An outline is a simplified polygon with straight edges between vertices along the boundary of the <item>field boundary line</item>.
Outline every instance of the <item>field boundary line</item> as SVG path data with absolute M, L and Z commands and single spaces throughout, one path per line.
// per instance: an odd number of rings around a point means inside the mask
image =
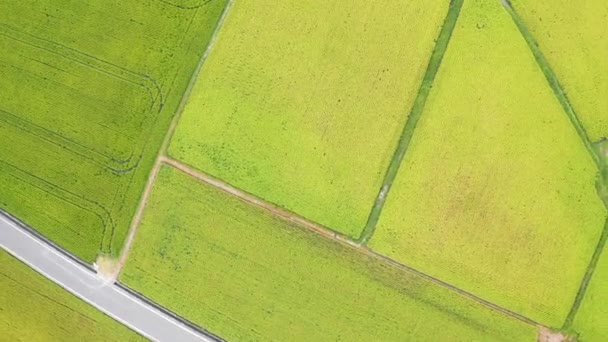
M 176 127 L 198 77 L 206 60 L 216 41 L 220 31 L 232 5 L 233 0 L 228 0 L 224 9 L 217 23 L 213 33 L 205 50 L 201 56 L 197 65 L 191 76 L 186 89 L 183 94 L 169 127 L 166 133 L 147 181 L 141 196 L 134 216 L 129 227 L 129 231 L 120 254 L 116 268 L 113 274 L 113 279 L 118 279 L 120 273 L 125 264 L 132 246 L 139 225 L 150 194 L 166 153 L 169 144 Z
M 418 92 L 410 111 L 396 148 L 388 168 L 385 174 L 383 182 L 372 208 L 366 224 L 358 240 L 359 244 L 366 244 L 373 235 L 388 195 L 399 170 L 416 128 L 424 110 L 426 102 L 448 46 L 463 4 L 465 0 L 451 0 L 448 11 L 443 23 Z
M 484 306 L 525 323 L 537 327 L 544 327 L 543 325 L 525 316 L 500 306 L 484 299 L 444 281 L 388 257 L 380 254 L 334 231 L 313 222 L 294 213 L 258 198 L 246 192 L 236 188 L 223 181 L 208 175 L 185 164 L 179 161 L 166 156 L 161 156 L 161 163 L 174 168 L 187 175 L 194 178 L 202 183 L 209 185 L 242 201 L 268 212 L 272 215 L 295 225 L 299 228 L 303 228 L 311 231 L 321 236 L 332 240 L 342 245 L 353 249 L 370 257 L 378 259 L 383 262 L 391 265 L 405 272 L 416 275 L 436 285 L 443 287 Z
M 562 108 L 577 132 L 584 145 L 598 169 L 601 169 L 601 162 L 600 158 L 596 152 L 590 139 L 576 112 L 572 106 L 557 76 L 542 52 L 537 42 L 525 24 L 523 20 L 516 11 L 509 0 L 499 0 L 502 5 L 509 14 L 526 42 L 536 61 L 547 81 L 555 96 L 558 100 Z

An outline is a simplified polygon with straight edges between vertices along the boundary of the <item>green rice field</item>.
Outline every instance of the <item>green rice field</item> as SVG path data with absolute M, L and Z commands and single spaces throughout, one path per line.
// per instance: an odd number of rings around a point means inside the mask
M 508 14 L 498 2 L 465 1 L 438 75 L 373 237 L 369 245 L 372 249 L 506 308 L 553 327 L 560 327 L 569 311 L 606 220 L 606 210 L 596 192 L 595 185 L 598 170 L 548 85 L 525 42 Z
M 392 1 L 384 2 L 354 1 L 347 7 L 340 1 L 306 2 L 289 0 L 278 3 L 274 1 L 235 1 L 187 104 L 169 149 L 170 155 L 244 190 L 351 237 L 359 237 L 382 183 L 382 180 L 408 112 L 415 97 L 449 4 L 430 1 Z
M 4 251 L 0 249 L 0 340 L 7 341 L 141 341 L 145 339 L 87 304 L 45 278 Z
M 536 327 L 503 315 L 411 273 L 287 223 L 172 168 L 165 166 L 161 170 L 150 199 L 128 264 L 121 277 L 126 284 L 156 301 L 230 341 L 356 341 L 370 340 L 385 341 L 421 340 L 444 341 L 533 341 Z
M 0 5 L 0 128 L 0 135 L 12 143 L 0 145 L 0 206 L 78 256 L 91 263 L 99 253 L 116 255 L 119 251 L 154 158 L 196 65 L 205 48 L 227 1 L 214 1 L 194 10 L 180 9 L 180 3 L 153 1 L 41 1 L 25 0 L 21 1 L 3 1 Z
M 608 136 L 608 26 L 606 23 L 608 16 L 608 8 L 605 1 L 599 0 L 590 0 L 579 2 L 562 0 L 554 1 L 512 0 L 513 6 L 529 29 L 557 75 L 574 109 L 579 116 L 591 140 L 595 141 Z

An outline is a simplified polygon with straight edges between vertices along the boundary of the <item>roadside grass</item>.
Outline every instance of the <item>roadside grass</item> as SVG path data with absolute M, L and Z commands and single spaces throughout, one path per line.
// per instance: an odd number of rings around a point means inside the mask
M 24 0 L 0 3 L 0 135 L 8 142 L 0 147 L 0 207 L 14 215 L 87 262 L 93 262 L 99 253 L 117 257 L 138 200 L 167 128 L 196 65 L 207 44 L 226 1 L 214 1 L 195 9 L 181 9 L 171 2 L 128 2 L 115 0 L 105 1 L 70 2 Z
M 0 249 L 0 340 L 7 341 L 146 341 L 146 339 L 69 293 L 8 254 Z
M 498 2 L 465 1 L 455 30 L 415 133 L 373 236 L 369 244 L 370 248 L 501 306 L 554 328 L 560 327 L 566 317 L 600 236 L 607 212 L 596 194 L 597 168 L 568 120 L 514 23 Z
M 608 72 L 608 33 L 606 22 L 608 11 L 605 1 L 599 0 L 590 0 L 582 2 L 559 0 L 550 2 L 529 0 L 511 0 L 512 6 L 529 30 L 559 79 L 574 109 L 580 118 L 591 140 L 596 141 L 603 137 L 608 137 Z
M 169 148 L 169 155 L 243 190 L 348 236 L 358 238 L 364 227 L 403 127 L 423 77 L 449 3 L 438 4 L 432 1 L 390 1 L 382 3 L 356 0 L 347 6 L 337 1 L 306 3 L 292 0 L 279 2 L 265 0 L 255 2 L 239 1 L 235 2 L 186 106 Z
M 440 341 L 531 341 L 535 339 L 536 327 L 504 315 L 417 276 L 353 249 L 276 218 L 270 213 L 252 206 L 166 165 L 161 169 L 147 205 L 129 260 L 121 276 L 121 281 L 162 305 L 230 341 L 270 341 L 274 340 L 305 341 L 335 340 L 358 341 L 372 340 L 381 341 L 425 340 Z

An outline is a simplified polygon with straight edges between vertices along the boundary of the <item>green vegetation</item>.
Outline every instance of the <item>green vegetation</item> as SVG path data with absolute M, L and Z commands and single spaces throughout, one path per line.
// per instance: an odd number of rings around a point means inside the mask
M 226 1 L 200 2 L 201 6 L 191 10 L 170 1 L 42 1 L 27 0 L 2 2 L 0 9 L 0 134 L 8 143 L 0 145 L 0 206 L 86 261 L 93 261 L 99 252 L 117 254 L 120 250 L 141 191 L 169 122 L 215 27 Z
M 244 190 L 349 236 L 358 237 L 364 227 L 403 127 L 421 83 L 443 20 L 447 13 L 449 2 L 421 1 L 355 1 L 348 4 L 334 2 L 264 1 L 235 1 L 189 100 L 169 149 L 170 155 Z
M 231 341 L 325 341 L 334 340 L 357 341 L 425 340 L 434 341 L 534 341 L 535 328 L 470 300 L 440 286 L 360 252 L 279 220 L 269 213 L 254 207 L 165 165 L 154 187 L 128 263 L 121 278 L 125 283 L 161 304 Z
M 5 252 L 0 249 L 0 340 L 9 341 L 145 341 L 145 339 L 71 294 L 42 276 Z
M 466 1 L 426 105 L 370 245 L 375 250 L 499 305 L 552 327 L 561 326 L 573 302 L 604 225 L 606 211 L 595 190 L 596 167 L 553 93 L 523 38 L 507 12 L 496 2 Z
M 608 26 L 605 21 L 608 16 L 608 7 L 604 0 L 591 0 L 580 2 L 561 0 L 554 1 L 512 0 L 513 7 L 531 32 L 557 76 L 571 103 L 581 120 L 591 140 L 595 141 L 608 136 L 608 72 L 608 33 Z

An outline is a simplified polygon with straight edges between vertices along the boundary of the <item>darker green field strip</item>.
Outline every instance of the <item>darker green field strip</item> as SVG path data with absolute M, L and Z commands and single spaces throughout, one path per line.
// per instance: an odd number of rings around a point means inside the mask
M 384 178 L 383 182 L 364 229 L 361 234 L 358 240 L 360 244 L 366 244 L 372 236 L 375 229 L 393 182 L 396 177 L 413 135 L 419 120 L 422 115 L 429 94 L 453 32 L 464 0 L 452 0 L 446 17 L 439 35 L 428 65 L 421 85 L 401 135 L 396 149 Z
M 582 302 L 585 297 L 590 282 L 594 274 L 600 258 L 605 248 L 606 242 L 608 239 L 608 218 L 607 220 L 600 239 L 595 250 L 576 296 L 575 300 L 567 317 L 562 327 L 563 330 L 567 331 L 571 329 Z
M 0 186 L 9 190 L 0 192 L 0 207 L 86 262 L 93 262 L 99 254 L 119 255 L 137 204 L 159 149 L 199 60 L 204 53 L 227 0 L 205 1 L 151 1 L 147 3 L 115 1 L 84 3 L 24 0 L 19 2 L 0 2 L 0 110 L 0 135 L 11 143 L 0 146 Z M 196 10 L 183 10 L 182 6 L 198 5 Z
M 557 76 L 542 52 L 538 44 L 524 22 L 508 0 L 501 0 L 502 5 L 510 15 L 524 38 L 541 70 L 567 116 L 577 132 L 590 155 L 598 168 L 601 168 L 601 162 L 585 129 L 570 102 L 564 90 L 561 85 Z

